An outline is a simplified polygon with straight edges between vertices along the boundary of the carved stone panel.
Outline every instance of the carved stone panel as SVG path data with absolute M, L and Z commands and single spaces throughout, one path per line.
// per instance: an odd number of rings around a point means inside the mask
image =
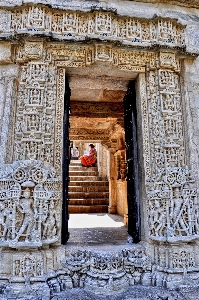
M 33 247 L 38 247 L 47 244 L 58 242 L 60 238 L 61 190 L 61 182 L 54 176 L 56 176 L 54 168 L 47 163 L 35 160 L 25 160 L 12 163 L 11 165 L 2 165 L 0 169 L 0 238 L 0 246 L 8 246 L 12 248 Z

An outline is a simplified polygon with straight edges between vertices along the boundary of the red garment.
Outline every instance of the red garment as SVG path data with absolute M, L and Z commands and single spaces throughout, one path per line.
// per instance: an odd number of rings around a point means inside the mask
M 95 148 L 91 148 L 89 151 L 88 155 L 82 155 L 84 156 L 80 157 L 81 163 L 85 166 L 91 166 L 95 164 L 96 160 L 96 150 Z

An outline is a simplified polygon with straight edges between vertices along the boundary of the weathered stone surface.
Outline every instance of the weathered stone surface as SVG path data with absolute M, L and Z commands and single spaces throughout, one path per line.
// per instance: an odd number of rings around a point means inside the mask
M 39 247 L 45 244 L 54 243 L 60 240 L 60 221 L 61 199 L 60 183 L 59 179 L 55 177 L 55 171 L 53 167 L 40 161 L 28 160 L 30 161 L 22 161 L 14 162 L 13 164 L 1 165 L 0 170 L 0 188 L 1 192 L 0 211 L 1 220 L 0 237 L 0 246 L 4 247 L 8 246 L 12 248 L 24 248 Z M 36 264 L 40 264 L 40 273 L 43 273 L 43 263 L 41 258 Z M 17 258 L 15 258 L 18 268 L 21 263 Z M 16 271 L 16 276 L 22 276 L 20 271 Z M 31 258 L 29 257 L 26 259 L 30 262 Z
M 2 299 L 54 299 L 75 298 L 81 289 L 79 299 L 104 299 L 130 299 L 133 293 L 139 299 L 196 299 L 199 282 L 199 210 L 198 195 L 199 109 L 199 61 L 197 57 L 199 41 L 199 21 L 198 1 L 156 1 L 39 1 L 0 1 L 0 135 L 0 275 Z M 130 80 L 136 80 L 137 115 L 140 174 L 140 201 L 142 220 L 142 240 L 140 245 L 130 245 L 117 251 L 98 251 L 60 246 L 61 217 L 63 117 L 65 86 L 65 74 L 69 79 L 73 101 L 77 102 L 70 119 L 71 123 L 70 136 L 84 150 L 83 143 L 89 140 L 98 141 L 99 158 L 105 160 L 103 164 L 98 163 L 99 172 L 109 180 L 109 212 L 126 213 L 126 189 L 124 179 L 126 171 L 123 118 L 121 118 L 121 104 Z

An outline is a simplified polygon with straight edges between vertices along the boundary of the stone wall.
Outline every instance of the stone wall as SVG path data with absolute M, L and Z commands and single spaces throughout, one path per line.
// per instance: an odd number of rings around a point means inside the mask
M 74 1 L 63 4 L 52 2 L 50 6 L 40 5 L 25 5 L 18 1 L 14 3 L 1 1 L 0 20 L 0 130 L 1 134 L 0 145 L 0 244 L 1 248 L 0 265 L 1 293 L 7 297 L 24 286 L 41 297 L 42 289 L 46 289 L 46 299 L 50 299 L 53 294 L 73 287 L 78 287 L 101 292 L 102 285 L 107 293 L 116 292 L 116 286 L 121 285 L 121 289 L 136 284 L 164 286 L 168 288 L 193 285 L 198 285 L 199 263 L 197 256 L 199 233 L 198 170 L 198 148 L 199 144 L 198 127 L 198 96 L 199 86 L 198 71 L 199 67 L 198 52 L 198 8 L 164 4 L 157 5 L 126 1 L 110 2 L 88 2 Z M 61 183 L 62 127 L 65 68 L 86 68 L 102 62 L 115 69 L 124 71 L 136 78 L 139 140 L 141 207 L 143 228 L 141 245 L 133 245 L 128 249 L 111 256 L 106 254 L 96 255 L 87 251 L 69 250 L 60 245 Z M 115 210 L 117 205 L 114 187 L 110 185 L 110 193 L 114 194 L 110 209 Z M 104 132 L 99 132 L 96 141 L 104 138 Z M 110 160 L 114 161 L 114 151 L 110 151 Z M 107 145 L 113 150 L 111 139 Z

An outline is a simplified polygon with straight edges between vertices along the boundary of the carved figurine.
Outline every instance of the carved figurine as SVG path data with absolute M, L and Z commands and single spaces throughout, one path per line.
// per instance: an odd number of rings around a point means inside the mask
M 56 234 L 56 225 L 57 215 L 56 211 L 54 207 L 54 203 L 52 200 L 49 206 L 49 214 L 44 225 L 43 236 L 45 238 L 53 238 Z
M 179 231 L 179 235 L 181 235 L 183 231 L 184 232 L 187 234 L 188 234 L 188 225 L 185 220 L 183 216 L 183 211 L 187 205 L 188 199 L 184 200 L 181 195 L 179 188 L 176 188 L 174 192 L 174 197 L 172 202 L 171 203 L 171 213 L 170 211 L 171 222 L 173 223 L 172 226 L 173 232 L 175 229 L 175 228 Z
M 0 238 L 1 238 L 4 225 L 4 203 L 0 203 Z
M 20 204 L 18 207 L 18 210 L 24 215 L 23 222 L 14 240 L 13 241 L 14 243 L 18 242 L 19 238 L 24 234 L 25 236 L 25 240 L 27 243 L 30 239 L 31 234 L 31 230 L 33 230 L 34 222 L 35 222 L 34 217 L 34 213 L 32 207 L 31 209 L 32 200 L 30 196 L 30 192 L 29 188 L 26 188 L 23 194 L 24 196 L 25 197 L 21 199 Z
M 7 241 L 10 237 L 11 239 L 11 233 L 8 231 L 12 228 L 13 218 L 13 212 L 12 203 L 10 202 L 8 202 L 7 208 L 4 209 L 3 214 L 5 218 L 5 220 L 3 224 L 4 229 L 3 232 L 2 237 L 4 238 L 2 239 L 4 242 L 5 238 Z

